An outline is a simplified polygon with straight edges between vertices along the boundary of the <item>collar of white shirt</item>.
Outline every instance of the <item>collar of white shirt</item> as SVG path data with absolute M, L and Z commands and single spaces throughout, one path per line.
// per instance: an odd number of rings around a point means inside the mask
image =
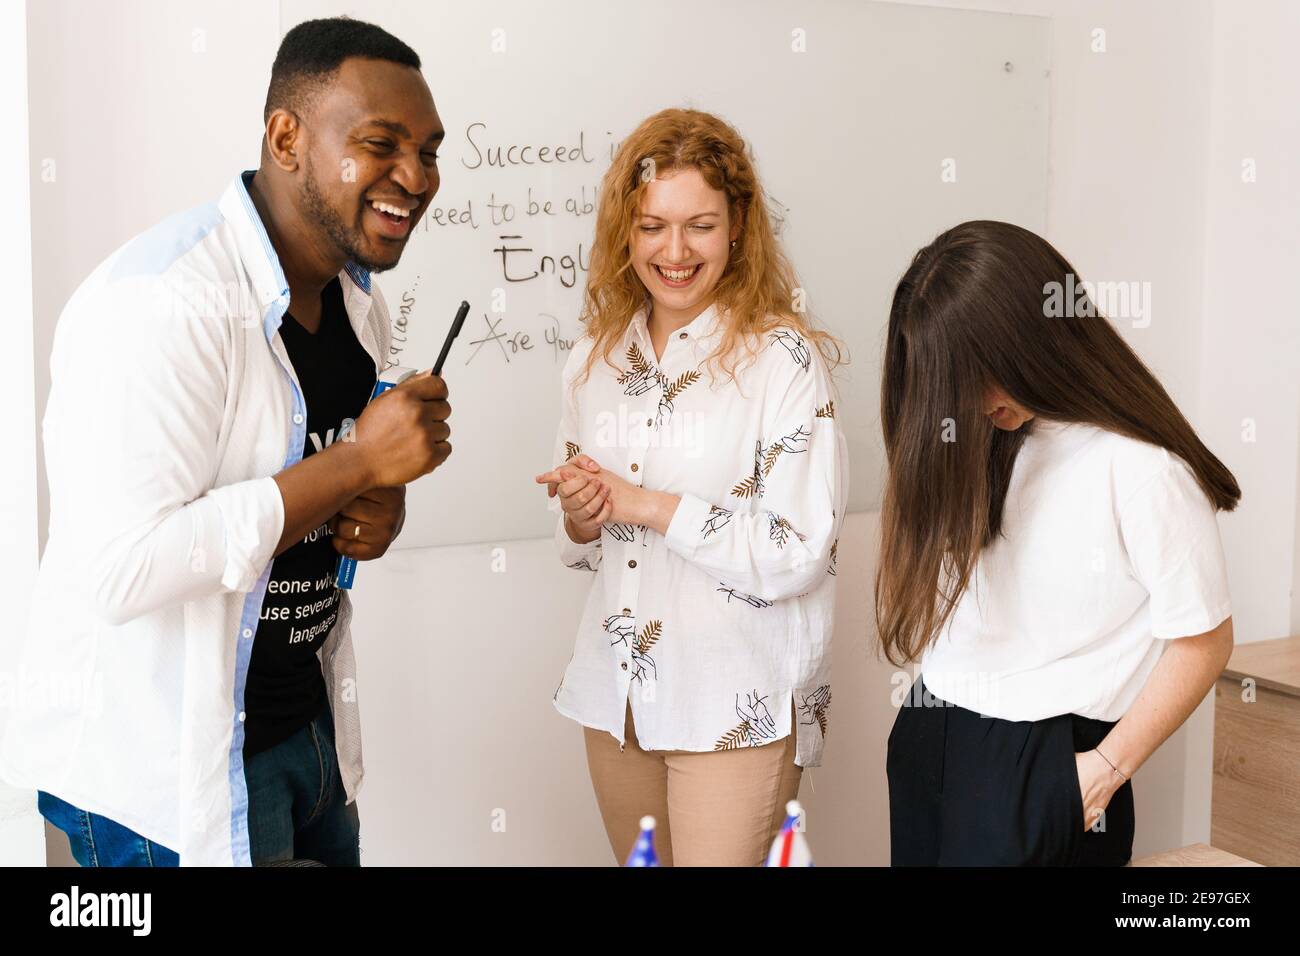
M 724 325 L 720 320 L 720 310 L 716 303 L 712 303 L 690 323 L 671 334 L 681 339 L 690 339 L 699 344 L 710 344 L 723 331 Z M 634 315 L 629 325 L 627 341 L 638 335 L 646 345 L 650 345 L 651 340 L 648 328 L 648 305 L 643 305 Z M 654 355 L 653 351 L 646 354 Z
M 282 321 L 284 310 L 268 308 L 271 304 L 282 298 L 287 309 L 290 291 L 277 255 L 251 197 L 248 187 L 256 171 L 248 170 L 239 174 L 224 192 L 218 203 L 220 211 L 232 229 L 241 262 L 247 270 L 256 296 L 264 309 L 266 338 L 271 340 Z M 350 261 L 344 265 L 344 271 L 363 292 L 371 294 L 371 279 L 369 271 Z

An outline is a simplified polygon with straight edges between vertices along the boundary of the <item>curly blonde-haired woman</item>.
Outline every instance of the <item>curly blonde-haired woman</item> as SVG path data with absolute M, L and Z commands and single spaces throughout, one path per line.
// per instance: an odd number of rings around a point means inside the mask
M 566 364 L 554 469 L 541 475 L 559 515 L 556 538 L 563 563 L 595 575 L 570 662 L 554 698 L 557 710 L 583 724 L 593 785 L 615 857 L 626 859 L 645 813 L 657 817 L 660 861 L 680 865 L 758 865 L 798 788 L 802 768 L 819 764 L 831 698 L 829 674 L 836 550 L 847 494 L 847 452 L 828 371 L 841 359 L 837 341 L 809 324 L 791 267 L 773 235 L 761 186 L 738 132 L 704 111 L 671 109 L 647 118 L 621 145 L 604 179 L 583 314 L 585 330 Z

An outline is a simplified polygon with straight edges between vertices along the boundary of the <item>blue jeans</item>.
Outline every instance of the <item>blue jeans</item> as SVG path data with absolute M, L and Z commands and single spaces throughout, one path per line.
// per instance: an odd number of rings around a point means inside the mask
M 53 825 L 67 834 L 71 851 L 78 864 L 84 867 L 117 866 L 178 866 L 179 860 L 176 852 L 142 837 L 133 831 L 105 817 L 84 811 L 44 791 L 38 791 L 38 811 Z
M 288 739 L 245 760 L 245 775 L 249 804 L 248 822 L 250 851 L 254 865 L 305 858 L 330 866 L 359 866 L 359 818 L 356 803 L 348 806 L 337 764 L 331 713 L 328 704 L 315 719 Z M 147 839 L 108 818 L 79 809 L 46 792 L 38 791 L 38 808 L 45 819 L 68 835 L 72 855 L 81 866 L 178 866 L 177 852 Z
M 245 774 L 249 804 L 249 844 L 254 865 L 297 859 L 310 859 L 328 866 L 359 866 L 359 817 L 356 802 L 348 805 L 337 762 L 332 714 L 327 703 L 318 716 L 292 737 L 245 760 Z

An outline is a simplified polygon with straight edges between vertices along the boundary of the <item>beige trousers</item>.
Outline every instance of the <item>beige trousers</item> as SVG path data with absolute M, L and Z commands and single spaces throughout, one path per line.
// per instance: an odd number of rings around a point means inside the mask
M 623 865 L 636 842 L 641 817 L 648 814 L 656 818 L 655 847 L 661 866 L 761 866 L 783 821 L 786 803 L 797 796 L 802 769 L 794 763 L 796 734 L 762 746 L 717 752 L 645 751 L 637 744 L 630 705 L 625 718 L 626 747 L 623 751 L 611 734 L 584 726 L 589 769 L 599 808 L 617 864 Z

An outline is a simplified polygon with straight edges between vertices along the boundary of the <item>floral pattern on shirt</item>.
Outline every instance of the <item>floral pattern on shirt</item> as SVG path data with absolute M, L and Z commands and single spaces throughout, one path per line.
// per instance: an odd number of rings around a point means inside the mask
M 824 738 L 827 731 L 828 719 L 828 713 L 831 701 L 830 684 L 817 687 L 810 695 L 805 695 L 797 707 L 800 714 L 800 723 L 806 725 L 817 724 Z
M 787 351 L 794 362 L 807 373 L 811 365 L 811 353 L 805 341 L 798 333 L 791 330 L 779 329 L 771 333 L 772 345 L 780 345 Z
M 765 479 L 773 470 L 779 458 L 783 453 L 798 454 L 806 451 L 811 431 L 802 425 L 793 432 L 784 436 L 765 447 L 761 441 L 756 443 L 753 470 L 752 474 L 739 481 L 732 489 L 731 494 L 738 498 L 763 497 L 765 489 Z
M 569 540 L 557 499 L 549 503 L 557 518 L 555 541 L 563 563 L 595 572 L 578 628 L 574 651 L 554 701 L 558 711 L 590 727 L 603 728 L 622 742 L 626 711 L 630 706 L 638 739 L 645 749 L 703 751 L 759 746 L 795 733 L 797 764 L 815 767 L 820 761 L 828 712 L 835 576 L 833 554 L 847 501 L 847 449 L 835 404 L 835 390 L 820 354 L 796 329 L 782 325 L 752 341 L 734 382 L 707 363 L 722 334 L 717 312 L 712 308 L 669 336 L 657 358 L 642 310 L 610 353 L 613 366 L 597 355 L 586 378 L 575 388 L 593 344 L 588 337 L 575 342 L 561 379 L 563 402 L 553 461 L 565 461 L 577 449 L 632 484 L 676 495 L 678 505 L 664 533 L 633 523 L 606 523 L 598 540 L 584 544 Z
M 768 608 L 773 606 L 773 602 L 766 601 L 749 594 L 745 594 L 732 587 L 729 587 L 724 584 L 715 590 L 727 594 L 727 601 L 729 602 L 734 598 L 743 603 L 755 608 Z
M 743 703 L 740 694 L 736 694 L 735 713 L 742 721 L 728 730 L 716 741 L 713 749 L 717 751 L 730 750 L 761 745 L 777 738 L 775 721 L 767 705 L 768 696 L 760 697 L 756 689 L 751 693 L 745 693 Z
M 701 378 L 698 368 L 683 372 L 671 382 L 644 354 L 634 342 L 628 349 L 626 357 L 630 367 L 621 373 L 616 382 L 625 385 L 624 394 L 633 397 L 639 396 L 654 388 L 659 388 L 661 393 L 654 419 L 656 426 L 666 425 L 671 417 L 675 399 Z

